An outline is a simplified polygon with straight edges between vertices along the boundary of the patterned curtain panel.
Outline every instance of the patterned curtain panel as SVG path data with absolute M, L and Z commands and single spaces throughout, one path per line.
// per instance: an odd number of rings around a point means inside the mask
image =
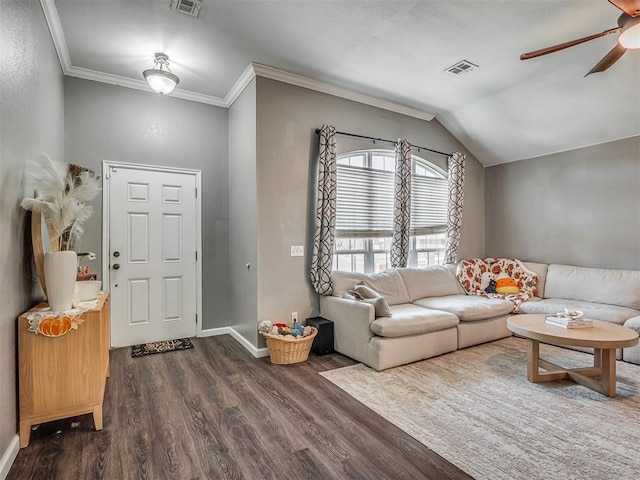
M 315 224 L 315 232 L 311 270 L 311 278 L 314 289 L 321 295 L 330 295 L 332 291 L 331 276 L 335 230 L 336 210 L 336 151 L 335 130 L 334 126 L 323 125 L 320 131 L 319 148 L 318 182 L 316 203 L 317 209 Z
M 411 169 L 412 165 L 411 150 L 411 143 L 407 140 L 399 140 L 395 148 L 396 162 L 394 198 L 394 209 L 393 234 L 390 255 L 390 264 L 394 268 L 406 267 L 409 255 L 410 237 L 411 183 Z
M 447 234 L 445 254 L 445 263 L 453 263 L 457 262 L 457 258 L 460 239 L 460 235 L 462 223 L 462 215 L 464 192 L 464 184 L 465 154 L 455 152 L 448 159 L 448 189 L 449 193 L 448 204 L 447 227 Z

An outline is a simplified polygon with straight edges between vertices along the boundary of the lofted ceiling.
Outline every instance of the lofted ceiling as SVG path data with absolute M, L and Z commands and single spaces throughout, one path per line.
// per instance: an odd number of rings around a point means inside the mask
M 367 101 L 373 98 L 388 102 L 418 117 L 429 118 L 431 113 L 486 166 L 519 160 L 640 135 L 640 50 L 630 50 L 606 72 L 583 77 L 616 43 L 616 35 L 607 36 L 549 55 L 521 62 L 519 54 L 613 28 L 621 12 L 606 0 L 426 0 L 420 1 L 204 0 L 199 19 L 171 10 L 170 0 L 41 0 L 66 74 L 143 89 L 142 70 L 152 67 L 154 51 L 169 54 L 172 70 L 181 80 L 176 96 L 227 107 L 252 62 L 310 79 L 318 84 L 353 92 Z M 464 59 L 480 66 L 472 72 L 456 77 L 444 69 Z

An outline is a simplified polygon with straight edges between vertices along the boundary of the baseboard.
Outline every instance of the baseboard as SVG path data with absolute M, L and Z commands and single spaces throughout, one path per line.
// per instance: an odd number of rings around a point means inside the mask
M 205 329 L 201 331 L 198 337 L 205 337 L 223 335 L 227 334 L 231 335 L 232 333 L 231 332 L 232 328 L 230 327 L 221 327 L 219 328 Z
M 7 449 L 4 453 L 0 462 L 0 480 L 5 480 L 8 475 L 10 469 L 20 449 L 19 444 L 19 436 L 15 435 L 11 441 Z
M 233 328 L 231 327 L 218 327 L 220 328 L 206 329 L 201 331 L 200 337 L 204 337 L 222 335 L 230 335 L 248 351 L 256 358 L 261 358 L 269 355 L 268 348 L 257 348 Z

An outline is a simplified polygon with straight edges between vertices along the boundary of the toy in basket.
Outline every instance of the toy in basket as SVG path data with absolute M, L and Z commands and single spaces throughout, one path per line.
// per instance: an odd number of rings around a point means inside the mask
M 265 339 L 272 363 L 277 364 L 291 364 L 306 361 L 307 359 L 314 339 L 317 334 L 317 329 L 314 327 L 301 325 L 296 322 L 290 327 L 283 323 L 277 323 L 273 324 L 269 321 L 262 321 L 258 326 L 258 331 L 262 334 Z

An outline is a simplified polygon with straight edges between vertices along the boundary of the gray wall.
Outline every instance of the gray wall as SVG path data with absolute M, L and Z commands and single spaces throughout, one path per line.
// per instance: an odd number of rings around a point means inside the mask
M 486 252 L 488 256 L 512 257 L 546 263 L 557 263 L 601 268 L 640 269 L 640 136 L 585 148 L 492 167 L 486 169 Z
M 229 110 L 229 212 L 230 224 L 229 239 L 230 247 L 229 254 L 230 274 L 229 278 L 231 299 L 231 326 L 252 344 L 256 345 L 258 336 L 256 326 L 257 310 L 257 275 L 258 269 L 257 246 L 257 210 L 256 169 L 256 83 L 255 78 L 245 89 Z
M 484 255 L 484 170 L 477 160 L 436 120 L 428 122 L 265 78 L 257 77 L 257 162 L 258 184 L 258 320 L 289 321 L 291 312 L 296 311 L 301 320 L 318 313 L 317 298 L 309 282 L 309 270 L 315 212 L 314 203 L 318 140 L 315 130 L 325 123 L 332 124 L 337 130 L 390 139 L 408 138 L 415 144 L 446 152 L 462 151 L 467 154 L 466 184 L 463 228 L 460 252 L 460 258 Z M 378 147 L 369 142 L 351 140 L 346 137 L 338 136 L 337 145 L 340 152 Z M 305 257 L 290 257 L 290 245 L 305 245 Z M 424 155 L 426 159 L 445 167 L 444 157 Z
M 227 110 L 222 108 L 71 77 L 65 77 L 65 161 L 88 167 L 100 173 L 102 160 L 196 169 L 202 171 L 202 215 L 203 329 L 228 325 L 229 308 L 228 259 L 229 246 L 228 242 L 227 141 Z M 81 250 L 101 252 L 102 201 L 98 198 L 94 203 L 95 213 L 86 225 Z M 100 272 L 101 262 L 100 258 L 90 264 L 91 271 Z
M 28 218 L 19 205 L 23 195 L 23 174 L 25 160 L 42 152 L 57 160 L 62 160 L 63 146 L 63 77 L 39 1 L 12 2 L 2 1 L 0 7 L 0 273 L 0 459 L 17 432 L 16 393 L 16 318 L 31 306 L 42 293 L 32 267 L 32 256 Z

